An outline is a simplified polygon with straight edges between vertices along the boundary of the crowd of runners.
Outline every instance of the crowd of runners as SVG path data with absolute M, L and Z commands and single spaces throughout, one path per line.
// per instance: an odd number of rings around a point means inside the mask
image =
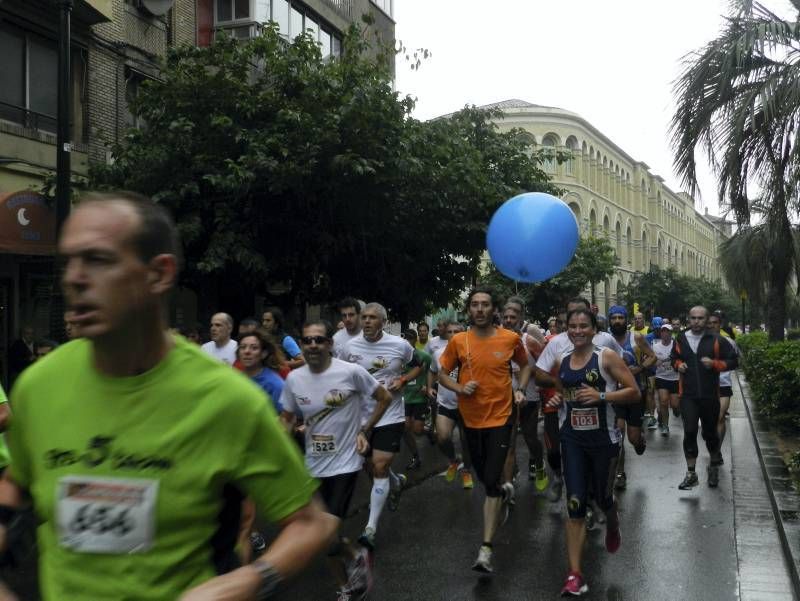
M 475 476 L 485 496 L 474 571 L 493 573 L 493 541 L 515 503 L 516 480 L 523 472 L 552 503 L 564 503 L 566 550 L 569 567 L 561 594 L 576 597 L 589 591 L 580 568 L 587 528 L 604 523 L 606 551 L 614 554 L 624 541 L 614 491 L 627 487 L 625 438 L 637 456 L 646 453 L 645 429 L 670 437 L 670 420 L 682 420 L 686 475 L 677 488 L 688 491 L 697 486 L 698 432 L 709 454 L 705 483 L 717 487 L 733 369 L 737 367 L 736 335 L 722 315 L 699 305 L 688 309 L 688 320 L 644 316 L 617 305 L 600 317 L 585 298 L 570 299 L 562 313 L 541 324 L 528 321 L 523 298 L 500 299 L 491 288 L 474 287 L 465 298 L 465 323 L 442 319 L 433 331 L 425 321 L 397 336 L 388 332 L 388 312 L 381 303 L 345 299 L 337 305 L 338 329 L 322 319 L 305 322 L 296 339 L 287 333 L 283 314 L 276 306 L 239 321 L 220 311 L 209 323 L 210 341 L 201 345 L 199 331 L 177 336 L 167 327 L 165 303 L 181 267 L 177 231 L 165 211 L 143 198 L 119 193 L 82 202 L 65 224 L 59 250 L 65 261 L 63 283 L 73 340 L 54 349 L 19 375 L 9 402 L 0 404 L 0 427 L 4 428 L 9 453 L 0 453 L 6 468 L 0 484 L 0 549 L 12 554 L 20 515 L 32 510 L 38 522 L 42 596 L 46 599 L 185 599 L 268 599 L 317 554 L 326 554 L 339 601 L 365 598 L 372 586 L 373 561 L 381 561 L 379 527 L 383 509 L 396 510 L 408 478 L 402 472 L 420 468 L 419 438 L 429 437 L 447 461 L 446 480 L 472 490 Z M 369 513 L 358 541 L 338 535 L 359 478 L 370 478 Z M 256 516 L 280 524 L 280 533 L 267 542 L 256 530 Z M 522 435 L 528 452 L 527 470 L 518 466 L 516 436 Z M 395 457 L 406 444 L 411 462 L 401 467 Z M 0 599 L 14 599 L 12 592 L 0 589 Z

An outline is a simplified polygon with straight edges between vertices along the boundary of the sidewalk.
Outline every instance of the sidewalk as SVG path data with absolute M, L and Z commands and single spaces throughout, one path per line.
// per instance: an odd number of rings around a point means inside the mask
M 743 376 L 738 376 L 738 386 L 734 385 L 729 430 L 733 444 L 733 468 L 734 515 L 740 579 L 739 584 L 741 601 L 771 600 L 778 601 L 800 599 L 800 581 L 798 577 L 800 554 L 800 521 L 798 515 L 800 496 L 791 486 L 791 479 L 778 449 L 775 436 L 758 421 L 749 398 L 749 388 Z

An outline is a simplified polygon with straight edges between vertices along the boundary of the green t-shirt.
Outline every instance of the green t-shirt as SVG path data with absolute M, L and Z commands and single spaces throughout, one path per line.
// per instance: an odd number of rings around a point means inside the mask
M 5 468 L 10 462 L 10 457 L 4 436 L 0 436 L 0 469 Z M 8 401 L 6 394 L 1 385 L 0 387 L 0 404 L 7 403 Z
M 423 365 L 419 374 L 414 380 L 409 380 L 403 389 L 403 400 L 405 404 L 419 404 L 427 402 L 427 398 L 422 392 L 422 388 L 426 386 L 427 382 L 427 374 L 429 370 L 431 361 L 431 356 L 423 351 L 414 350 L 417 360 Z
M 237 517 L 221 520 L 232 488 L 253 498 L 263 518 L 277 522 L 307 504 L 318 484 L 306 472 L 301 454 L 280 425 L 273 408 L 262 390 L 240 373 L 206 355 L 180 337 L 173 348 L 158 366 L 139 376 L 120 378 L 105 377 L 92 366 L 92 343 L 82 339 L 63 345 L 22 373 L 12 395 L 13 414 L 7 438 L 12 459 L 10 473 L 19 484 L 30 491 L 40 525 L 38 529 L 43 597 L 48 600 L 93 601 L 100 599 L 173 601 L 184 591 L 215 576 L 216 546 L 224 520 L 227 551 L 238 527 Z

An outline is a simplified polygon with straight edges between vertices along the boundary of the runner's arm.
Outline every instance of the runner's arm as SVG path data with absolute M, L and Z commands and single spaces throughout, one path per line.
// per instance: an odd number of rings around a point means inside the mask
M 649 368 L 655 365 L 657 361 L 655 354 L 643 335 L 637 332 L 634 337 L 635 343 L 642 353 L 641 367 L 645 369 Z
M 558 390 L 562 389 L 560 381 L 537 365 L 534 368 L 534 379 L 536 384 L 544 388 L 554 388 Z
M 261 588 L 263 580 L 259 566 L 274 573 L 278 581 L 283 581 L 300 571 L 316 556 L 330 546 L 338 529 L 340 520 L 331 514 L 326 513 L 319 500 L 313 498 L 308 504 L 295 511 L 280 523 L 282 529 L 267 551 L 254 562 L 224 575 L 213 578 L 205 583 L 188 591 L 181 597 L 181 601 L 254 601 Z
M 624 360 L 611 350 L 604 350 L 602 357 L 606 369 L 615 381 L 619 383 L 619 387 L 616 391 L 606 392 L 606 401 L 615 404 L 629 404 L 638 402 L 641 398 L 641 394 L 638 386 L 629 368 L 624 362 Z
M 371 431 L 382 417 L 392 401 L 392 395 L 383 386 L 379 386 L 371 396 L 378 402 L 372 414 L 367 422 L 360 432 L 365 433 Z

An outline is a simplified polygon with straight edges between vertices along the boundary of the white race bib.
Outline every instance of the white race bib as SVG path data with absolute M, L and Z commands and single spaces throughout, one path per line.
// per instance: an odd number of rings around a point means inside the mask
M 598 407 L 591 407 L 589 408 L 573 408 L 571 411 L 571 425 L 573 430 L 580 431 L 595 430 L 599 429 L 599 422 Z
M 333 435 L 325 434 L 312 434 L 311 437 L 310 449 L 310 454 L 315 456 L 330 455 L 337 453 L 337 446 L 335 438 Z
M 57 493 L 57 524 L 60 545 L 78 552 L 116 554 L 139 553 L 147 551 L 152 547 L 155 534 L 155 508 L 159 484 L 157 480 L 143 479 L 125 479 L 109 477 L 69 476 L 59 479 Z

